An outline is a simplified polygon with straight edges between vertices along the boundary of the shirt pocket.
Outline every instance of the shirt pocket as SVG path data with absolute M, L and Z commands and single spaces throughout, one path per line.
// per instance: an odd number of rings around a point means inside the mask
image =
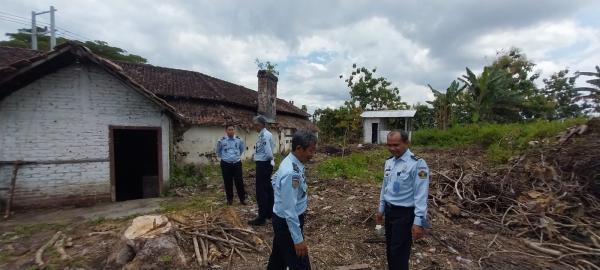
M 402 172 L 398 172 L 397 175 L 397 181 L 399 181 L 402 187 L 407 187 L 411 185 L 410 171 L 404 171 Z
M 384 191 L 385 193 L 388 189 L 388 185 L 390 182 L 391 175 L 391 171 L 385 171 L 384 174 L 383 184 L 384 186 Z

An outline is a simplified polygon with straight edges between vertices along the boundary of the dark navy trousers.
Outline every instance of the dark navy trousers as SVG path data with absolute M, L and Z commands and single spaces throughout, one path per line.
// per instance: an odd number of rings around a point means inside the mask
M 414 207 L 408 207 L 396 206 L 386 203 L 385 210 L 385 225 L 386 247 L 386 251 L 388 266 L 389 270 L 409 270 L 409 260 L 412 243 L 412 228 L 415 216 L 414 211 Z
M 301 258 L 297 256 L 294 248 L 294 244 L 285 219 L 273 214 L 272 217 L 272 222 L 274 234 L 272 252 L 269 259 L 267 270 L 285 270 L 287 266 L 291 270 L 309 270 L 311 269 L 308 255 Z M 305 215 L 303 214 L 298 216 L 302 233 L 303 233 L 304 219 Z
M 273 167 L 270 163 L 270 161 L 256 161 L 256 198 L 258 206 L 258 218 L 263 219 L 271 218 L 272 213 L 273 209 L 274 199 L 274 195 L 273 188 L 271 182 L 271 176 L 273 172 Z

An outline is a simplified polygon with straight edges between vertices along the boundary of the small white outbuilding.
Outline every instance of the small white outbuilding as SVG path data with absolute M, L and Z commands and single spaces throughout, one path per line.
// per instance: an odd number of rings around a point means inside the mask
M 409 139 L 411 136 L 411 126 L 412 118 L 416 115 L 416 110 L 382 110 L 378 111 L 366 111 L 361 114 L 361 118 L 363 119 L 363 138 L 364 143 L 380 144 L 387 143 L 387 135 L 393 128 L 387 126 L 387 119 L 400 119 L 400 122 L 396 129 L 402 129 L 409 133 Z

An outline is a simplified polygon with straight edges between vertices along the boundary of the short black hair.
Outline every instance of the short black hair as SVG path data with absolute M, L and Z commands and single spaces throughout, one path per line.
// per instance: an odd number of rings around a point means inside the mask
M 232 127 L 235 129 L 235 125 L 233 124 L 227 124 L 225 127 L 225 129 L 229 129 L 227 128 Z
M 392 130 L 387 134 L 387 138 L 389 138 L 395 135 L 400 135 L 401 140 L 406 143 L 409 142 L 409 135 L 406 131 L 402 130 Z
M 294 133 L 292 140 L 292 151 L 296 150 L 299 145 L 303 150 L 307 149 L 310 145 L 318 143 L 317 142 L 317 136 L 312 132 L 308 130 L 299 130 Z
M 262 115 L 258 115 L 253 118 L 253 122 L 256 123 L 260 124 L 264 126 L 266 126 L 268 122 L 267 118 L 266 117 Z

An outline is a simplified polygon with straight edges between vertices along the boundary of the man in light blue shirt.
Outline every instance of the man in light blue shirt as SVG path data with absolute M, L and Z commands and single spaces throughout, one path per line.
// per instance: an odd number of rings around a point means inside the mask
M 245 149 L 245 144 L 239 137 L 235 136 L 235 127 L 232 125 L 226 125 L 226 136 L 222 138 L 217 142 L 216 149 L 217 156 L 221 159 L 220 163 L 224 184 L 225 191 L 228 205 L 232 205 L 233 201 L 233 184 L 235 180 L 236 191 L 241 204 L 245 205 L 246 195 L 243 182 L 241 156 Z
M 255 148 L 254 159 L 256 166 L 256 198 L 258 206 L 258 215 L 255 219 L 248 222 L 247 224 L 259 226 L 266 224 L 266 220 L 272 217 L 273 198 L 273 190 L 270 183 L 270 178 L 273 171 L 274 161 L 274 157 L 273 152 L 275 145 L 272 135 L 266 128 L 268 122 L 264 116 L 260 115 L 253 119 L 255 131 L 259 133 Z
M 427 218 L 427 206 L 429 175 L 429 169 L 425 161 L 421 158 L 412 154 L 408 148 L 409 144 L 408 134 L 403 131 L 391 131 L 387 137 L 387 145 L 390 152 L 393 156 L 386 160 L 385 165 L 383 182 L 380 195 L 379 208 L 376 216 L 378 225 L 382 224 L 385 216 L 386 251 L 389 270 L 409 269 L 409 259 L 412 240 L 421 238 L 424 232 L 424 228 L 428 228 Z
M 310 264 L 308 254 L 308 248 L 304 239 L 303 230 L 305 216 L 304 214 L 307 208 L 308 199 L 307 192 L 308 188 L 304 172 L 304 164 L 311 159 L 316 151 L 317 138 L 313 132 L 303 130 L 299 130 L 293 135 L 292 142 L 292 147 L 293 151 L 282 161 L 277 171 L 273 176 L 272 181 L 272 185 L 274 192 L 274 205 L 272 209 L 273 213 L 272 220 L 274 235 L 272 252 L 269 259 L 268 270 L 283 270 L 287 268 L 296 270 L 305 269 L 310 269 Z

